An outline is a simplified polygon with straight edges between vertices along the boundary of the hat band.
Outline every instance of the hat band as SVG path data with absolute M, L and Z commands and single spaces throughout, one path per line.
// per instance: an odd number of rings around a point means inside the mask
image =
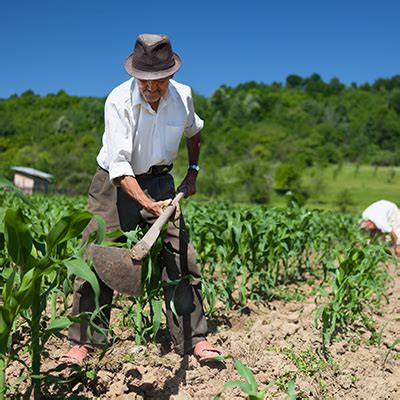
M 139 70 L 146 72 L 156 72 L 166 70 L 174 66 L 176 63 L 174 59 L 171 60 L 171 62 L 165 65 L 160 63 L 158 65 L 156 64 L 152 64 L 150 65 L 141 63 L 141 62 L 133 58 L 132 59 L 132 67 Z

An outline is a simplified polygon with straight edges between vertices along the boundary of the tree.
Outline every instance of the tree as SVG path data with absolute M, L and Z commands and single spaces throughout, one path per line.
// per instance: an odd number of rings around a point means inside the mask
M 292 75 L 288 75 L 286 79 L 286 87 L 293 89 L 301 89 L 303 88 L 304 82 L 303 78 L 297 75 L 291 74 Z
M 325 94 L 327 93 L 329 89 L 328 85 L 324 82 L 319 74 L 313 73 L 310 77 L 305 79 L 305 88 L 307 92 L 311 94 L 315 94 L 319 93 L 321 94 Z
M 400 116 L 400 88 L 396 88 L 389 94 L 388 98 L 388 102 L 390 107 L 393 108 Z

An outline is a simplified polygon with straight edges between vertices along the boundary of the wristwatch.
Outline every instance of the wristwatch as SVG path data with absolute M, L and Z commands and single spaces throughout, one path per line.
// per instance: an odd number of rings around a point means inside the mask
M 188 169 L 189 170 L 195 170 L 193 171 L 199 172 L 200 168 L 197 164 L 189 164 Z

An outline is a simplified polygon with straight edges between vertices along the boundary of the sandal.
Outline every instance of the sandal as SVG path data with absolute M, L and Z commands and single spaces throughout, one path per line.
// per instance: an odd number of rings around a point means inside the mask
M 207 340 L 203 340 L 203 341 L 198 342 L 195 346 L 193 350 L 193 354 L 200 363 L 212 361 L 217 361 L 216 358 L 217 357 L 222 355 L 222 352 L 218 349 L 214 348 Z
M 88 357 L 89 353 L 89 349 L 85 346 L 81 345 L 74 345 L 68 352 L 68 353 L 61 357 L 60 360 L 61 362 L 69 364 L 82 364 L 84 360 Z

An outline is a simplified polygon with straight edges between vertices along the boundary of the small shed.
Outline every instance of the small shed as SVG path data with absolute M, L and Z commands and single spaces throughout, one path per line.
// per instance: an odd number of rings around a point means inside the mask
M 52 175 L 32 168 L 26 167 L 12 166 L 11 170 L 15 171 L 14 178 L 14 183 L 16 187 L 28 194 L 32 194 L 36 192 L 48 192 L 48 186 L 51 181 L 53 177 Z

